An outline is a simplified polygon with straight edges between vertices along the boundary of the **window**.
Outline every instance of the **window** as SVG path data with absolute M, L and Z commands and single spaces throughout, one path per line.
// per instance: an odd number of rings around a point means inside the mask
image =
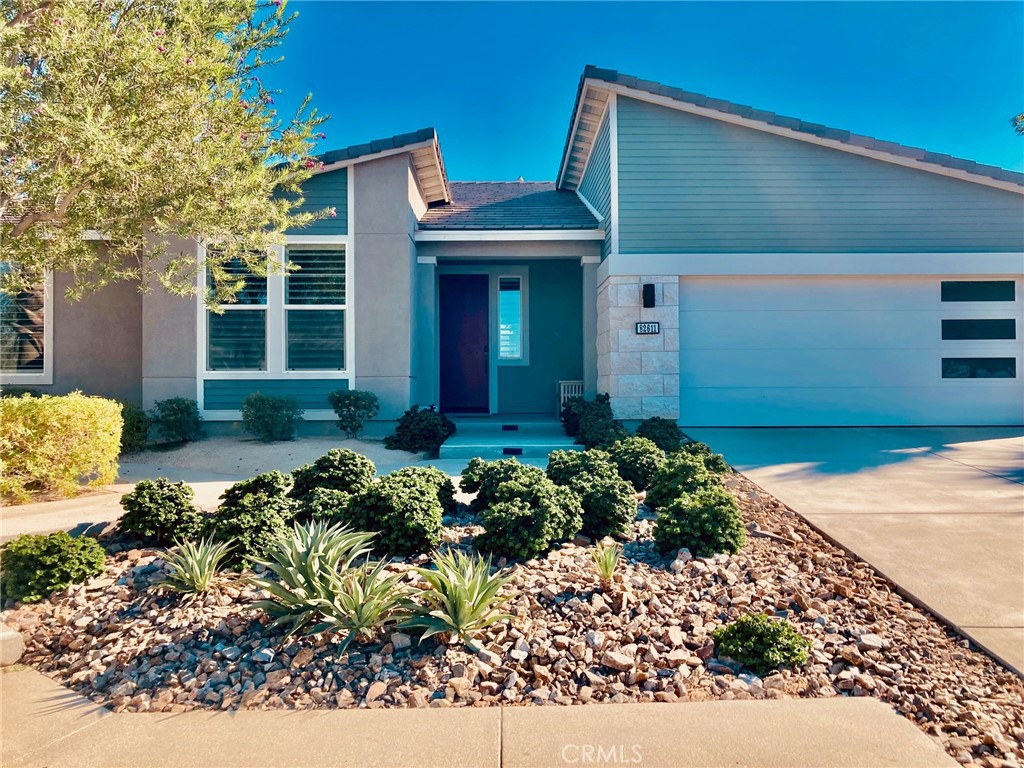
M 52 384 L 52 368 L 49 356 L 49 338 L 52 332 L 52 307 L 47 298 L 51 288 L 51 279 L 48 275 L 43 283 L 16 294 L 0 293 L 0 373 L 5 384 Z M 0 273 L 9 270 L 10 266 L 0 261 Z
M 347 299 L 346 292 L 346 257 L 344 245 L 329 247 L 291 247 L 287 249 L 287 260 L 299 268 L 285 276 L 286 369 L 294 371 L 303 370 L 342 370 L 346 369 L 345 328 Z
M 942 378 L 949 379 L 980 378 L 1016 378 L 1016 359 L 1012 357 L 1005 357 L 1001 358 L 942 358 Z
M 1016 339 L 1015 321 L 1011 319 L 943 319 L 942 324 L 942 340 L 995 340 Z
M 524 356 L 523 351 L 523 322 L 522 277 L 499 277 L 498 301 L 499 319 L 499 360 L 522 360 Z
M 236 260 L 225 264 L 226 279 L 242 279 L 245 285 L 237 294 L 235 303 L 221 305 L 222 313 L 207 312 L 207 368 L 212 371 L 267 371 L 267 278 L 250 275 L 242 262 Z M 213 287 L 215 278 L 207 271 L 207 286 Z
M 1014 280 L 995 280 L 993 281 L 941 281 L 941 302 L 1015 302 L 1015 291 Z

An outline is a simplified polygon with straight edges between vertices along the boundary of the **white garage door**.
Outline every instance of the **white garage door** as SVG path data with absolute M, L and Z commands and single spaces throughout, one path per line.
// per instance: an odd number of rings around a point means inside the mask
M 1024 395 L 1022 361 L 1022 287 L 1020 278 L 842 277 L 684 277 L 680 283 L 680 422 L 690 426 L 835 426 L 1024 424 Z

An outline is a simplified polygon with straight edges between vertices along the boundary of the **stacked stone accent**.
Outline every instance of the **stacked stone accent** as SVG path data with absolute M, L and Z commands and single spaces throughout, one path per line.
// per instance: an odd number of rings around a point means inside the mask
M 633 420 L 658 416 L 675 420 L 679 418 L 679 277 L 675 275 L 609 276 L 598 288 L 597 309 L 598 391 L 609 393 L 616 418 Z M 655 308 L 642 308 L 641 291 L 644 283 L 653 283 L 655 287 Z M 656 335 L 636 335 L 635 327 L 636 322 L 660 322 L 661 333 Z

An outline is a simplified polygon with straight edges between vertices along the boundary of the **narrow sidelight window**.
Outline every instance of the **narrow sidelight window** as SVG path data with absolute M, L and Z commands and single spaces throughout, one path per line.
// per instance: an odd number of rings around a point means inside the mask
M 499 285 L 499 360 L 521 360 L 523 356 L 523 318 L 522 279 L 518 277 L 500 277 Z
M 942 378 L 947 379 L 982 378 L 1016 378 L 1016 359 L 1011 357 L 1001 358 L 942 358 Z
M 1016 338 L 1016 328 L 1014 319 L 943 319 L 942 324 L 942 340 L 1011 340 Z
M 1014 280 L 994 280 L 992 281 L 941 281 L 941 302 L 1015 302 L 1015 291 Z

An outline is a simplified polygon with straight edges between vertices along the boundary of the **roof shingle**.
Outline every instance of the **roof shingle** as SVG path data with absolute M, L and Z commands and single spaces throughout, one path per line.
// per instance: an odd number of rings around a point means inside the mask
M 574 192 L 557 190 L 553 182 L 451 182 L 452 200 L 449 204 L 430 207 L 418 223 L 421 230 L 551 229 L 598 229 L 598 221 Z

